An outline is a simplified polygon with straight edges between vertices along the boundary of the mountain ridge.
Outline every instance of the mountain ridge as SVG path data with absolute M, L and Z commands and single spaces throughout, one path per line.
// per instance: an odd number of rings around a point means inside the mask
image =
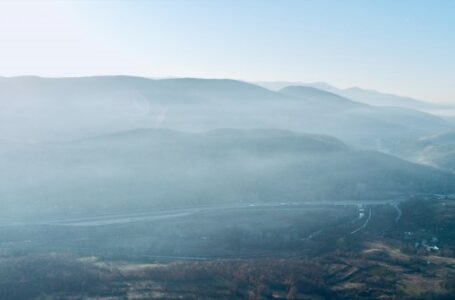
M 366 104 L 378 106 L 393 106 L 430 111 L 439 109 L 450 108 L 447 104 L 439 103 L 435 103 L 418 99 L 412 97 L 399 95 L 393 93 L 389 93 L 367 88 L 357 87 L 339 88 L 325 82 L 312 82 L 308 83 L 302 82 L 273 81 L 271 82 L 254 82 L 259 85 L 274 90 L 279 90 L 287 86 L 303 86 L 312 87 L 327 91 L 345 97 L 354 101 Z
M 273 128 L 336 136 L 349 144 L 375 149 L 379 140 L 383 144 L 391 143 L 403 136 L 415 138 L 438 133 L 451 129 L 452 125 L 438 117 L 418 111 L 392 108 L 374 107 L 356 103 L 319 90 L 312 90 L 304 95 L 291 95 L 285 91 L 275 92 L 256 85 L 235 80 L 178 78 L 157 80 L 139 77 L 121 76 L 99 76 L 95 77 L 61 78 L 51 79 L 31 77 L 0 80 L 0 118 L 5 126 L 0 126 L 0 139 L 31 141 L 60 141 L 137 128 L 166 128 L 187 131 L 204 131 L 219 128 Z

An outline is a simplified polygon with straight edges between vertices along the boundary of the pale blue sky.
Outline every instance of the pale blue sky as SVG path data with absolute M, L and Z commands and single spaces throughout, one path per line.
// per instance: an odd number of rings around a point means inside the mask
M 175 76 L 243 79 L 253 81 L 259 80 L 298 81 L 325 81 L 340 87 L 358 86 L 435 101 L 455 101 L 455 1 L 392 0 L 388 1 L 344 1 L 228 0 L 96 1 L 0 1 L 0 75 L 11 76 L 28 74 L 46 76 L 77 76 L 111 74 L 122 74 L 155 77 Z

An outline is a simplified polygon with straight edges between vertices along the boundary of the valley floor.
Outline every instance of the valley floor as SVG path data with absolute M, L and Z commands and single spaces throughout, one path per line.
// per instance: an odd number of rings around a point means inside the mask
M 0 299 L 453 299 L 455 295 L 455 245 L 453 239 L 455 231 L 455 201 L 440 199 L 414 199 L 398 203 L 326 205 L 311 205 L 301 209 L 284 204 L 271 208 L 249 207 L 199 212 L 196 218 L 185 215 L 175 218 L 124 223 L 95 226 L 63 226 L 45 225 L 39 226 L 1 227 Z

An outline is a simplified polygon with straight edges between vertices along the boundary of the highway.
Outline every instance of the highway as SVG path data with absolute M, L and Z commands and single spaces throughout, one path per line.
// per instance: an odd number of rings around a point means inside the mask
M 253 203 L 226 205 L 206 206 L 200 206 L 193 208 L 159 209 L 147 211 L 124 213 L 113 213 L 94 216 L 59 218 L 59 217 L 30 221 L 7 219 L 0 220 L 0 227 L 39 225 L 62 226 L 101 226 L 139 222 L 164 220 L 165 219 L 184 217 L 202 212 L 231 209 L 277 209 L 281 208 L 304 209 L 310 209 L 311 207 L 328 206 L 357 206 L 357 207 L 388 204 L 393 206 L 397 211 L 396 223 L 401 216 L 401 210 L 399 209 L 397 200 L 390 200 L 388 201 L 336 201 L 330 202 L 326 201 L 322 202 L 281 203 Z M 366 223 L 362 225 L 362 229 L 368 225 L 369 217 Z M 371 207 L 370 209 L 370 218 L 371 216 Z

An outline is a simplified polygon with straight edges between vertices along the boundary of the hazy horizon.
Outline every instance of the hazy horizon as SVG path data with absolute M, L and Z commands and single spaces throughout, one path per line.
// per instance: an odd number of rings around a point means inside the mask
M 451 31 L 454 24 L 452 17 L 455 7 L 452 1 L 399 1 L 366 2 L 350 1 L 251 1 L 244 3 L 225 1 L 136 1 L 132 2 L 114 1 L 1 1 L 0 6 L 0 31 L 2 76 L 35 75 L 49 77 L 64 77 L 106 75 L 126 75 L 152 78 L 159 77 L 227 78 L 251 82 L 260 81 L 326 82 L 341 88 L 355 86 L 435 102 L 455 102 L 455 89 L 451 81 L 455 76 L 455 60 L 451 54 L 455 51 L 455 39 Z

